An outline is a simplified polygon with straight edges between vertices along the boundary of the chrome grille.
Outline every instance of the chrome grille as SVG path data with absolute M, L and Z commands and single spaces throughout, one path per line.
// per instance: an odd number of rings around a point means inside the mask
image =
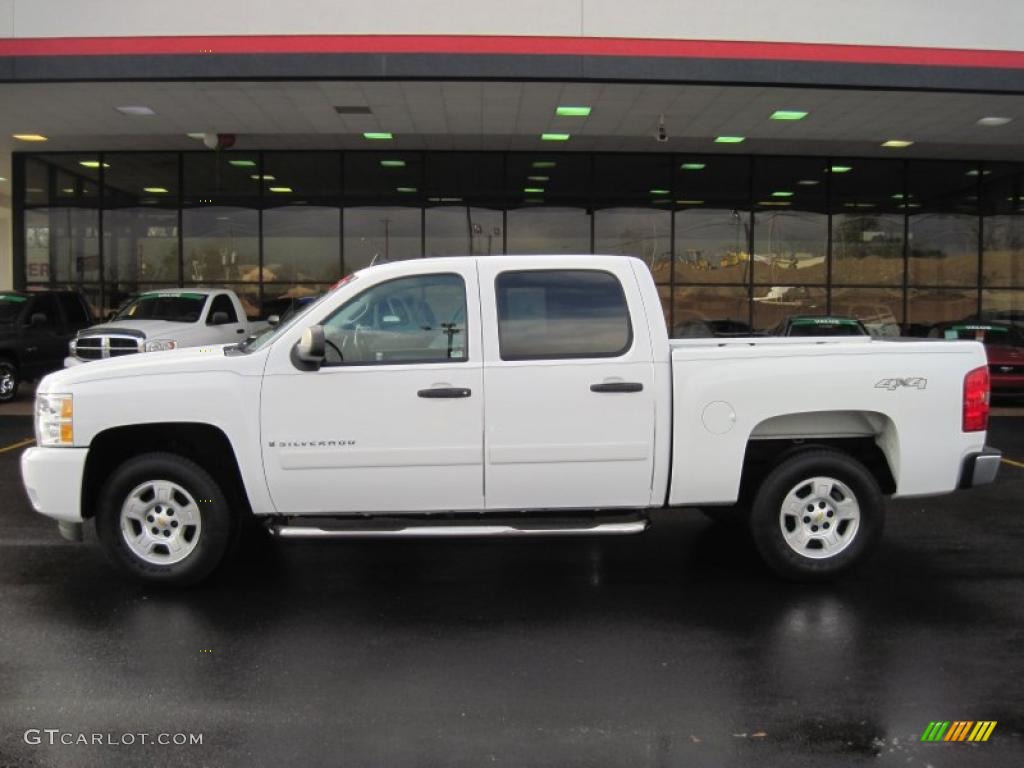
M 109 335 L 84 336 L 75 341 L 75 356 L 81 360 L 93 360 L 139 353 L 142 349 L 143 341 L 133 337 Z

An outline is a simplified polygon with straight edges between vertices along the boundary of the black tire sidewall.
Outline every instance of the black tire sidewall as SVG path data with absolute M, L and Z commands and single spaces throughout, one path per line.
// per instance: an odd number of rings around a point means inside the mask
M 863 464 L 846 454 L 831 449 L 809 449 L 784 460 L 768 474 L 757 492 L 751 509 L 750 528 L 755 545 L 767 565 L 784 578 L 803 581 L 827 580 L 860 566 L 876 550 L 884 529 L 884 499 L 875 479 Z M 783 499 L 800 481 L 817 475 L 832 477 L 848 486 L 856 498 L 860 511 L 859 525 L 853 541 L 840 553 L 830 558 L 814 559 L 800 555 L 787 544 L 780 529 L 779 516 Z
M 14 386 L 10 394 L 4 394 L 0 391 L 0 403 L 12 402 L 17 396 L 20 380 L 18 369 L 14 363 L 6 359 L 0 359 L 0 378 L 9 373 L 14 378 Z
M 131 576 L 153 583 L 180 586 L 196 584 L 211 574 L 223 560 L 230 547 L 235 532 L 234 517 L 225 495 L 213 477 L 198 465 L 184 457 L 168 453 L 148 453 L 126 461 L 110 475 L 100 494 L 96 517 L 96 530 L 105 553 L 116 566 Z M 147 563 L 136 556 L 127 545 L 121 531 L 120 516 L 122 505 L 129 492 L 142 483 L 165 479 L 181 486 L 197 501 L 201 521 L 200 538 L 194 550 L 182 561 L 167 565 Z

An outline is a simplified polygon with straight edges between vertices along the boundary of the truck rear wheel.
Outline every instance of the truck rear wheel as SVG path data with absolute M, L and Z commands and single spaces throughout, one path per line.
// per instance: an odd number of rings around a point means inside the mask
M 11 360 L 0 358 L 0 403 L 10 402 L 16 397 L 19 383 L 19 373 L 16 364 Z
M 751 512 L 750 525 L 755 545 L 768 566 L 783 577 L 807 581 L 822 580 L 837 576 L 862 563 L 879 544 L 884 525 L 884 500 L 876 480 L 864 465 L 844 453 L 829 449 L 811 449 L 786 458 L 766 476 L 755 496 Z
M 115 565 L 131 575 L 149 582 L 180 586 L 195 584 L 207 577 L 222 561 L 232 541 L 235 525 L 234 515 L 221 488 L 213 477 L 197 464 L 179 455 L 168 453 L 148 453 L 126 461 L 113 472 L 101 492 L 96 519 L 97 533 L 107 555 Z

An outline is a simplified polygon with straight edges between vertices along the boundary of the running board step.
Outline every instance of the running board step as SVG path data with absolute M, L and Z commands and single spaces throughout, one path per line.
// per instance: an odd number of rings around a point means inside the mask
M 647 529 L 649 522 L 645 517 L 623 521 L 607 522 L 597 522 L 589 524 L 546 525 L 542 523 L 504 524 L 475 524 L 447 522 L 443 524 L 420 523 L 376 528 L 363 525 L 348 528 L 342 527 L 327 528 L 305 525 L 273 524 L 269 526 L 270 533 L 277 538 L 302 539 L 457 538 L 480 537 L 597 536 L 639 534 Z

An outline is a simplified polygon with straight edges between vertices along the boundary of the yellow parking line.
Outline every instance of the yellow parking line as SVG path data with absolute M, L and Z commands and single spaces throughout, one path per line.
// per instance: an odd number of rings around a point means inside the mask
M 35 438 L 30 438 L 6 446 L 0 447 L 0 454 L 21 448 L 29 445 L 35 442 Z
M 1024 463 L 1005 458 L 1003 457 L 1002 462 L 1015 467 L 1024 469 Z

